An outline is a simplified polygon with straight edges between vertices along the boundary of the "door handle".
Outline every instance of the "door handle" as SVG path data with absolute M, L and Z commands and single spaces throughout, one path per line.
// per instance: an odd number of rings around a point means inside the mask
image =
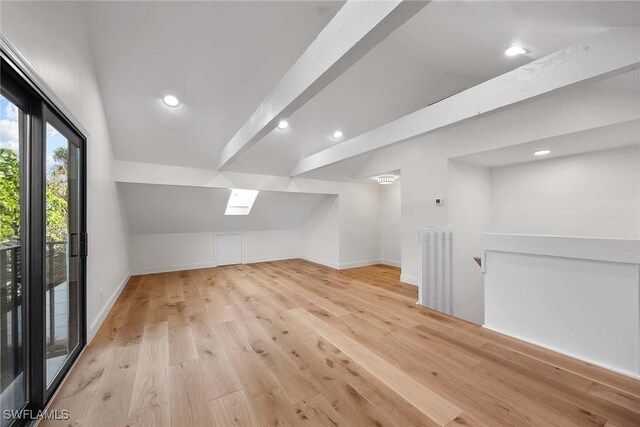
M 84 232 L 81 234 L 80 249 L 80 256 L 84 257 L 88 256 L 88 233 Z
M 79 248 L 80 244 L 79 237 L 77 233 L 71 233 L 70 238 L 70 247 L 69 249 L 70 253 L 69 257 L 75 257 L 79 255 Z

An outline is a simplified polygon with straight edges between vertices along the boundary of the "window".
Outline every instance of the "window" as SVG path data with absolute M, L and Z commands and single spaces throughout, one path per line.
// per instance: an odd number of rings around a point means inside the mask
M 233 189 L 229 198 L 225 212 L 225 215 L 249 215 L 250 212 L 259 192 L 258 190 L 253 190 Z

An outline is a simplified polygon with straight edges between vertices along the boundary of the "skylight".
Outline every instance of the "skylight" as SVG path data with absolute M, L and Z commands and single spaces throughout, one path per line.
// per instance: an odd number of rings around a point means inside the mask
M 253 190 L 233 189 L 228 201 L 225 213 L 225 215 L 247 215 L 249 214 L 259 192 L 258 190 Z

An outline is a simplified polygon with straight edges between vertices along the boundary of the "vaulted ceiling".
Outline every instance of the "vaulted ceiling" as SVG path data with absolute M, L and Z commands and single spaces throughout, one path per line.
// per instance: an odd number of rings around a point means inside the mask
M 84 5 L 109 126 L 118 159 L 215 169 L 223 148 L 342 6 L 343 2 L 292 2 L 92 2 Z M 640 3 L 634 2 L 431 2 L 288 117 L 289 129 L 272 131 L 228 164 L 229 171 L 288 175 L 299 159 L 334 145 L 333 130 L 341 130 L 346 138 L 354 137 L 460 91 L 614 27 L 640 25 Z M 368 154 L 346 161 L 332 169 L 340 179 L 350 179 L 368 158 Z M 640 86 L 637 75 L 612 81 L 609 88 L 620 91 Z M 516 42 L 530 51 L 522 57 L 506 57 L 503 50 Z M 178 96 L 183 104 L 173 110 L 162 104 L 161 97 L 169 92 Z
M 117 157 L 121 159 L 186 166 L 213 167 L 221 149 L 333 16 L 341 6 L 340 2 L 309 1 L 295 2 L 120 2 L 86 2 L 84 6 L 107 118 Z M 183 104 L 177 109 L 167 108 L 160 99 L 167 93 L 177 95 Z

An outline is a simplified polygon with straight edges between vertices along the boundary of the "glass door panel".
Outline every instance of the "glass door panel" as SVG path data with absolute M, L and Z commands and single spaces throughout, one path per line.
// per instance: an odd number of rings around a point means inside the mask
M 80 223 L 79 219 L 80 199 L 80 148 L 74 142 L 69 130 L 61 123 L 46 122 L 46 158 L 45 162 L 46 184 L 45 192 L 46 208 L 45 274 L 45 315 L 46 383 L 48 387 L 74 351 L 79 345 L 79 325 L 81 306 L 79 299 L 80 273 Z
M 85 344 L 85 298 L 84 281 L 86 253 L 84 137 L 57 109 L 50 106 L 37 87 L 31 86 L 19 68 L 14 67 L 1 51 L 0 56 L 0 372 L 0 427 L 26 425 L 45 407 Z
M 21 255 L 23 244 L 22 240 L 23 224 L 23 199 L 21 195 L 24 190 L 22 169 L 24 154 L 22 149 L 25 136 L 25 122 L 27 118 L 21 109 L 4 96 L 0 95 L 0 270 L 0 365 L 1 369 L 0 386 L 1 390 L 0 401 L 2 410 L 19 410 L 25 403 L 24 345 L 25 339 L 23 319 L 24 315 L 24 304 Z M 1 427 L 6 425 L 10 422 L 4 416 L 0 420 Z

